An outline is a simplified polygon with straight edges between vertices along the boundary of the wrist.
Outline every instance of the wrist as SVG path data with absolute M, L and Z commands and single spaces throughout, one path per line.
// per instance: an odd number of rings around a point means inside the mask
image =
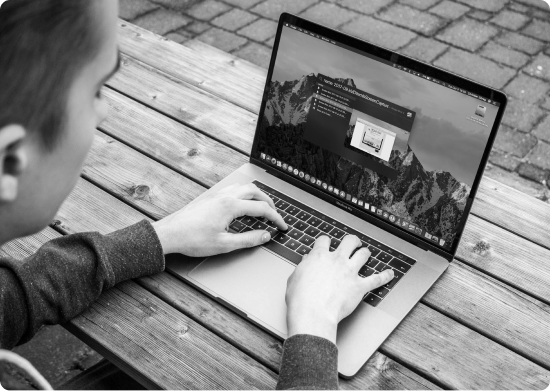
M 324 338 L 336 344 L 336 338 L 338 321 L 328 314 L 324 313 L 321 311 L 303 311 L 297 310 L 295 311 L 289 310 L 287 317 L 288 331 L 288 338 L 294 335 L 301 334 L 306 334 Z
M 169 235 L 167 231 L 162 223 L 162 220 L 158 221 L 156 221 L 151 224 L 156 233 L 162 248 L 163 252 L 164 256 L 173 252 L 169 245 Z

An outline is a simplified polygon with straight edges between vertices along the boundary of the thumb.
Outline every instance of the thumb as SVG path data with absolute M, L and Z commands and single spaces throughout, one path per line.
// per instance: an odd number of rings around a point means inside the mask
M 255 247 L 268 242 L 272 238 L 268 231 L 260 230 L 252 230 L 244 233 L 228 234 L 229 245 L 231 248 L 229 251 L 245 248 Z
M 386 270 L 380 273 L 372 275 L 363 279 L 362 284 L 365 289 L 365 293 L 366 293 L 381 286 L 386 284 L 391 281 L 394 277 L 394 273 L 392 269 Z

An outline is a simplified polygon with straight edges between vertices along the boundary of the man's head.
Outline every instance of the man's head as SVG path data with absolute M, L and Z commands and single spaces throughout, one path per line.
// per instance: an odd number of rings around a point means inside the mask
M 100 93 L 100 89 L 119 64 L 116 37 L 116 20 L 119 3 L 115 0 L 9 0 L 0 7 L 0 219 L 0 243 L 11 238 L 36 232 L 49 223 L 76 183 L 87 153 L 91 145 L 95 129 L 106 116 L 107 106 Z

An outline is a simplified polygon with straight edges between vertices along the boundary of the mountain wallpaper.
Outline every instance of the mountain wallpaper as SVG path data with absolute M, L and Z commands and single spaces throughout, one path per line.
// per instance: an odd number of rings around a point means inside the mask
M 397 179 L 392 180 L 313 144 L 303 140 L 304 128 L 309 112 L 314 89 L 317 82 L 317 75 L 311 74 L 304 76 L 298 80 L 284 82 L 272 81 L 259 137 L 259 149 L 275 158 L 302 170 L 332 185 L 406 220 L 451 243 L 455 237 L 458 225 L 461 220 L 470 190 L 469 186 L 456 180 L 449 172 L 439 171 L 426 171 L 409 146 L 405 153 L 394 150 L 388 162 L 372 157 L 398 171 Z M 356 84 L 350 79 L 335 79 L 354 88 Z M 348 135 L 352 132 L 353 128 L 349 126 Z

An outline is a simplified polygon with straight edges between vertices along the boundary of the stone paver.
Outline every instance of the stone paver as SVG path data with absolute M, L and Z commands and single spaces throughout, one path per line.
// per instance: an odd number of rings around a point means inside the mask
M 550 115 L 549 115 L 542 121 L 541 121 L 534 131 L 531 133 L 534 135 L 540 140 L 543 140 L 549 143 L 550 143 Z
M 538 79 L 522 74 L 520 74 L 512 80 L 506 87 L 504 91 L 508 94 L 529 103 L 536 103 L 546 96 L 550 90 L 550 85 L 546 83 L 543 83 Z
M 276 34 L 277 27 L 277 23 L 270 20 L 264 19 L 260 19 L 237 31 L 237 33 L 253 40 L 262 42 L 272 37 Z
M 519 175 L 528 179 L 539 182 L 544 183 L 548 182 L 549 176 L 549 172 L 534 165 L 529 163 L 521 163 L 518 168 L 517 171 Z
M 532 55 L 539 52 L 544 46 L 542 42 L 524 35 L 512 32 L 508 32 L 496 38 L 497 42 L 503 45 Z
M 439 2 L 441 0 L 400 0 L 401 3 L 404 4 L 412 6 L 421 10 L 425 10 L 431 7 L 435 4 Z
M 269 65 L 269 63 L 271 56 L 271 50 L 264 46 L 253 42 L 250 42 L 245 46 L 233 53 L 236 54 L 235 55 L 245 59 L 257 65 L 267 69 Z
M 513 68 L 520 68 L 526 64 L 529 60 L 529 56 L 523 53 L 502 46 L 498 44 L 494 43 L 490 41 L 484 46 L 480 52 L 482 56 L 489 58 L 499 63 L 509 66 Z
M 415 41 L 411 42 L 405 49 L 401 50 L 402 53 L 428 63 L 431 62 L 444 51 L 448 48 L 448 45 L 442 43 L 430 38 L 419 37 Z
M 550 82 L 550 57 L 543 54 L 539 54 L 533 61 L 524 68 L 524 71 L 532 76 L 545 79 Z
M 522 31 L 523 34 L 545 41 L 550 43 L 550 23 L 544 22 L 535 18 L 531 23 L 526 26 Z
M 374 14 L 382 8 L 388 5 L 395 0 L 343 0 L 338 3 L 343 6 L 365 14 Z
M 435 37 L 441 40 L 456 46 L 472 51 L 478 50 L 481 46 L 498 33 L 498 29 L 494 27 L 469 18 L 465 18 L 450 26 Z
M 345 32 L 358 37 L 382 46 L 395 50 L 408 44 L 411 40 L 415 38 L 416 34 L 407 30 L 378 20 L 368 16 L 363 16 L 343 26 L 342 29 Z
M 197 4 L 187 11 L 187 14 L 199 20 L 208 21 L 225 12 L 226 12 L 232 8 L 224 3 L 218 1 L 212 0 L 207 0 Z
M 387 21 L 426 35 L 431 35 L 447 23 L 438 16 L 423 12 L 411 7 L 398 4 L 395 4 L 385 11 L 379 14 L 380 18 Z
M 165 9 L 159 9 L 144 15 L 132 21 L 135 24 L 148 30 L 160 35 L 163 35 L 183 27 L 191 22 L 189 18 L 181 14 L 171 12 Z
M 529 17 L 525 15 L 519 13 L 506 10 L 502 10 L 498 15 L 491 19 L 491 22 L 505 28 L 513 30 L 517 30 L 524 26 L 529 21 Z
M 471 9 L 463 4 L 458 3 L 448 0 L 444 0 L 429 10 L 429 12 L 433 13 L 445 18 L 450 19 L 457 19 L 463 15 Z
M 480 57 L 479 55 L 470 53 L 459 49 L 451 48 L 445 54 L 435 61 L 435 65 L 491 86 L 500 89 L 516 74 L 513 69 L 499 65 L 487 59 Z
M 494 145 L 495 148 L 501 151 L 509 153 L 517 157 L 522 158 L 526 156 L 537 143 L 537 141 L 535 137 L 529 134 L 517 132 L 506 126 L 501 126 L 497 135 Z
M 281 13 L 286 12 L 294 14 L 298 14 L 302 12 L 307 8 L 316 3 L 319 0 L 269 0 L 259 4 L 251 9 L 251 13 L 252 12 L 273 20 L 278 20 Z
M 230 32 L 225 31 L 221 29 L 215 28 L 211 28 L 196 38 L 201 41 L 224 51 L 229 52 L 238 48 L 242 46 L 247 43 L 246 38 L 240 37 Z
M 358 16 L 357 13 L 341 7 L 339 5 L 325 2 L 321 2 L 309 8 L 299 16 L 304 18 L 330 27 L 335 28 L 345 23 Z
M 459 0 L 459 1 L 468 5 L 472 7 L 480 9 L 485 11 L 494 12 L 499 11 L 505 6 L 508 1 L 506 0 Z
M 224 0 L 225 3 L 245 9 L 247 9 L 257 4 L 264 0 Z
M 159 6 L 146 0 L 120 0 L 119 5 L 119 15 L 122 19 L 129 20 L 137 18 L 139 16 L 156 9 L 160 7 Z
M 491 163 L 504 168 L 509 171 L 515 171 L 521 162 L 522 160 L 513 155 L 505 152 L 502 152 L 494 148 L 493 149 L 490 154 L 489 160 Z
M 517 129 L 523 132 L 531 132 L 535 126 L 543 116 L 545 114 L 543 110 L 538 107 L 526 102 L 516 99 L 510 98 L 503 119 L 503 123 L 515 129 Z
M 545 170 L 550 170 L 550 144 L 540 141 L 529 154 L 529 161 L 533 164 Z
M 192 6 L 193 4 L 197 3 L 197 0 L 152 0 L 152 2 L 156 3 L 156 4 L 164 6 L 165 8 L 169 8 L 178 11 L 182 11 L 186 10 Z
M 536 7 L 541 9 L 543 10 L 550 11 L 550 9 L 547 3 L 542 0 L 520 0 L 520 2 L 532 7 Z
M 235 8 L 230 11 L 226 13 L 219 16 L 212 20 L 212 24 L 216 26 L 227 30 L 234 31 L 252 22 L 258 18 L 258 17 L 246 11 L 236 8 Z
M 480 10 L 472 10 L 469 14 L 469 16 L 473 18 L 481 21 L 485 21 L 489 20 L 492 16 L 492 14 L 488 12 Z

